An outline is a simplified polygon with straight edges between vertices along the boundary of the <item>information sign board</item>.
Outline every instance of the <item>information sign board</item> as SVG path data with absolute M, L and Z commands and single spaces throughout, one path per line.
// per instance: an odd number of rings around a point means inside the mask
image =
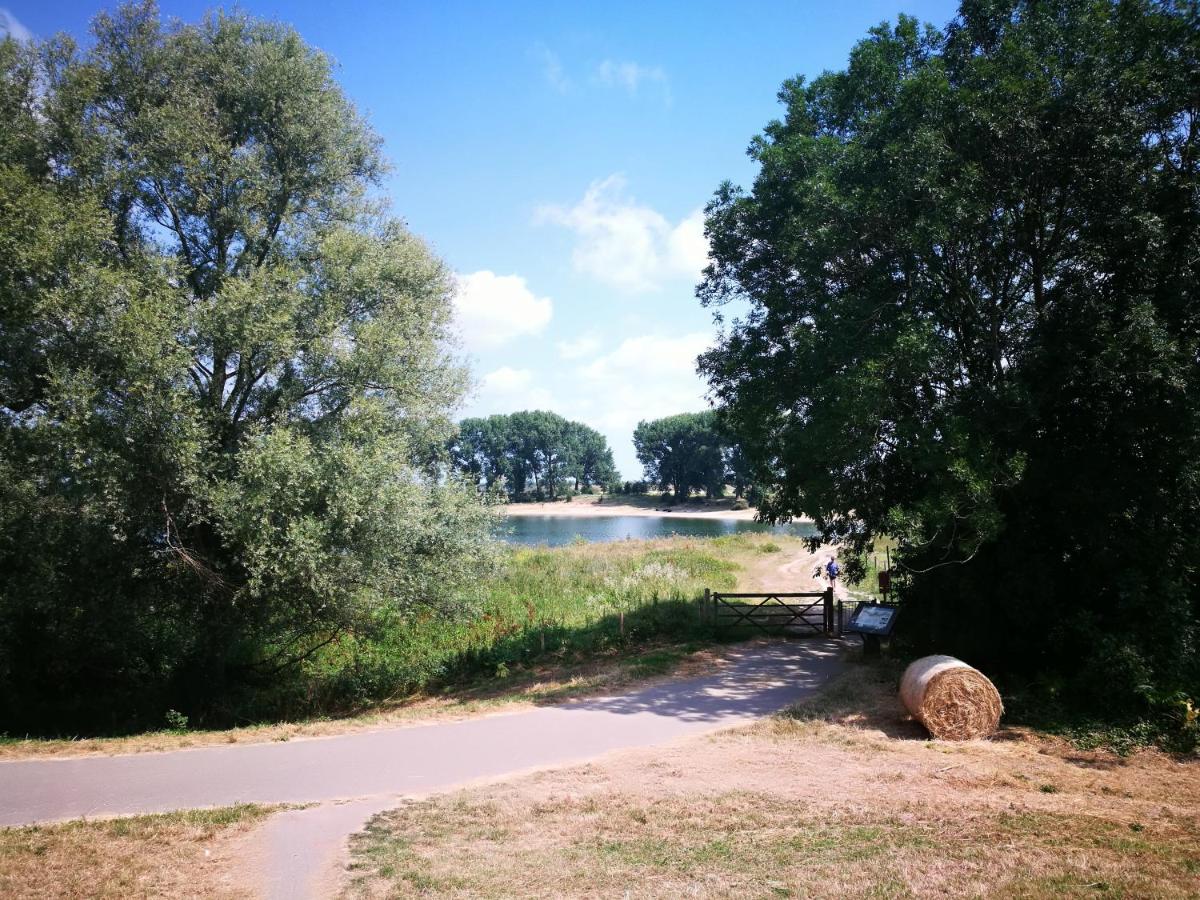
M 872 604 L 864 602 L 859 602 L 850 619 L 846 631 L 869 635 L 884 636 L 889 636 L 893 630 L 898 607 L 893 604 Z

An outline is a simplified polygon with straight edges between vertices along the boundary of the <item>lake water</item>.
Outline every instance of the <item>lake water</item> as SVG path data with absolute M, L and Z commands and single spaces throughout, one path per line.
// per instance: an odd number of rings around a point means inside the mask
M 549 516 L 514 516 L 506 519 L 498 534 L 502 539 L 516 544 L 558 546 L 570 543 L 578 537 L 588 542 L 608 542 L 629 539 L 650 539 L 676 535 L 694 537 L 714 537 L 738 533 L 773 533 L 785 535 L 810 536 L 817 532 L 810 523 L 794 523 L 776 526 L 736 519 L 626 516 L 597 517 Z

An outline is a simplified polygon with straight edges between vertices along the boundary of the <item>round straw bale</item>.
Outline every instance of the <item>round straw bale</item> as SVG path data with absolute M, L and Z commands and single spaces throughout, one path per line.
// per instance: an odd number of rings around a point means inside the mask
M 908 666 L 901 680 L 900 697 L 907 710 L 927 728 L 934 737 L 949 740 L 967 740 L 988 736 L 996 730 L 1003 708 L 1001 697 L 992 682 L 982 673 L 956 658 L 943 655 L 934 655 L 918 659 Z

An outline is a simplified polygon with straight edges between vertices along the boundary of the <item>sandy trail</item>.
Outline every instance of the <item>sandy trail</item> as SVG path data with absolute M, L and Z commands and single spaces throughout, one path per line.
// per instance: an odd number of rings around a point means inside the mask
M 802 544 L 789 544 L 779 553 L 762 554 L 760 558 L 748 565 L 738 578 L 738 590 L 744 592 L 795 592 L 824 591 L 829 585 L 828 579 L 823 576 L 824 566 L 836 549 L 828 545 L 822 546 L 815 551 L 810 551 Z M 835 584 L 835 595 L 845 601 L 849 600 L 849 594 L 842 578 Z
M 505 515 L 516 517 L 614 517 L 622 516 L 676 518 L 712 518 L 745 521 L 754 521 L 756 514 L 756 509 L 734 510 L 728 501 L 692 501 L 677 504 L 667 499 L 659 499 L 646 503 L 632 503 L 609 499 L 599 502 L 598 498 L 583 496 L 568 502 L 535 502 L 507 504 L 501 508 Z

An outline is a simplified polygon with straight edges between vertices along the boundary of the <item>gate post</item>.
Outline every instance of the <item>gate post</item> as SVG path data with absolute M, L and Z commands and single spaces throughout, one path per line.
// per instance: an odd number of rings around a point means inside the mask
M 702 621 L 710 617 L 711 613 L 710 608 L 711 593 L 710 589 L 706 587 L 704 593 L 700 615 Z
M 834 608 L 833 603 L 834 592 L 831 585 L 824 591 L 824 616 L 825 634 L 828 636 L 832 635 L 833 631 Z

